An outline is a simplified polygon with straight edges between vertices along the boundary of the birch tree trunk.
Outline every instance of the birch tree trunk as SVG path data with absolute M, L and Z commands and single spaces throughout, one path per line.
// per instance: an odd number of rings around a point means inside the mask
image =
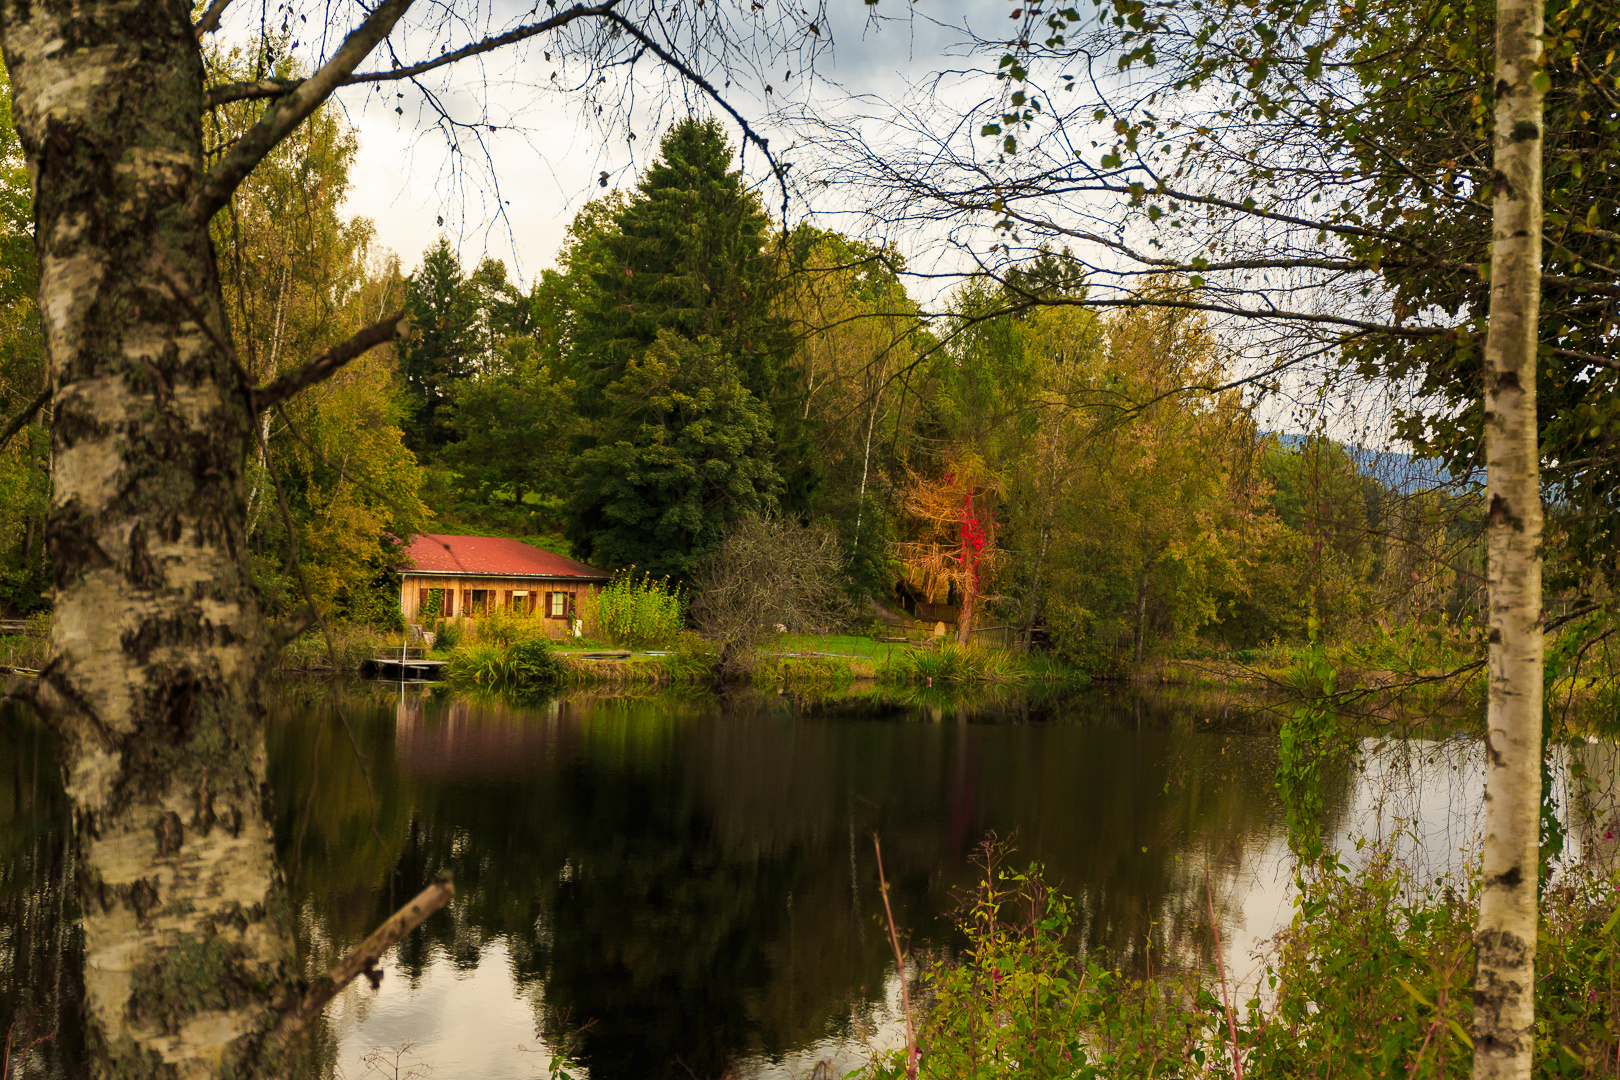
M 4 0 L 0 36 L 14 88 L 14 113 L 33 181 L 43 314 L 54 394 L 53 498 L 45 531 L 54 562 L 53 657 L 39 686 L 39 709 L 61 736 L 65 777 L 81 859 L 77 887 L 83 903 L 87 1040 L 97 1076 L 112 1077 L 286 1076 L 280 1040 L 271 1036 L 281 1006 L 293 999 L 295 971 L 290 918 L 267 819 L 264 748 L 257 681 L 263 647 L 260 616 L 245 564 L 243 475 L 253 419 L 231 361 L 197 322 L 199 313 L 227 334 L 207 224 L 186 207 L 205 170 L 201 139 L 204 75 L 187 0 L 83 0 L 70 4 Z
M 1536 407 L 1536 354 L 1541 282 L 1542 172 L 1541 3 L 1537 0 L 1498 0 L 1496 34 L 1495 165 L 1489 327 L 1485 353 L 1485 433 L 1487 457 L 1489 614 L 1486 814 L 1474 997 L 1474 1076 L 1479 1080 L 1529 1077 L 1532 1068 L 1537 905 L 1543 667 L 1541 552 L 1542 534 Z

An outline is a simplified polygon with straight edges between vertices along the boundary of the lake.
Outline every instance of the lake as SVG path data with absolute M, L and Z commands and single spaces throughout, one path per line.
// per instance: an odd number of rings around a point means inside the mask
M 879 836 L 896 920 L 912 948 L 950 948 L 957 897 L 978 878 L 977 854 L 990 834 L 1015 847 L 1011 866 L 1040 862 L 1047 881 L 1075 898 L 1082 944 L 1130 968 L 1212 958 L 1211 911 L 1229 964 L 1243 974 L 1255 947 L 1291 917 L 1288 861 L 1275 794 L 1276 738 L 1245 706 L 1215 700 L 1096 695 L 1061 700 L 852 697 L 810 703 L 787 696 L 574 695 L 533 707 L 455 697 L 423 686 L 303 681 L 276 689 L 269 742 L 279 844 L 307 950 L 316 965 L 355 942 L 444 868 L 455 874 L 457 898 L 385 959 L 382 987 L 352 986 L 332 1004 L 318 1054 L 328 1076 L 393 1076 L 426 1065 L 436 1078 L 544 1077 L 552 1048 L 564 1044 L 593 1078 L 801 1076 L 826 1059 L 837 1076 L 895 1038 L 896 966 L 887 942 L 873 836 Z M 3 1008 L 43 1010 L 71 990 L 72 938 L 60 921 L 70 880 L 59 790 L 36 728 L 9 722 L 0 751 L 7 926 Z M 1334 835 L 1397 835 L 1429 875 L 1458 871 L 1477 823 L 1480 764 L 1476 739 L 1442 733 L 1419 740 L 1365 739 L 1365 768 L 1333 772 L 1328 793 Z M 1613 748 L 1590 746 L 1589 773 L 1613 780 Z

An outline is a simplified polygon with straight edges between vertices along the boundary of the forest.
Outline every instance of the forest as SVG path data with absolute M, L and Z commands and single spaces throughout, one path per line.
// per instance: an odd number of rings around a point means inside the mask
M 342 214 L 357 136 L 329 106 L 252 175 L 214 229 L 231 332 L 249 376 L 262 386 L 396 306 L 409 314 L 411 338 L 373 350 L 331 379 L 266 414 L 247 476 L 247 538 L 259 601 L 274 619 L 303 606 L 293 554 L 317 608 L 335 625 L 397 631 L 400 550 L 416 531 L 512 536 L 614 571 L 632 567 L 691 586 L 739 520 L 774 516 L 836 533 L 848 629 L 867 627 L 871 601 L 897 609 L 909 598 L 970 610 L 964 624 L 1001 627 L 1099 677 L 1163 655 L 1239 652 L 1304 642 L 1313 609 L 1325 636 L 1357 639 L 1373 623 L 1442 629 L 1461 648 L 1473 647 L 1482 601 L 1478 482 L 1334 440 L 1321 421 L 1299 433 L 1264 430 L 1257 396 L 1234 385 L 1229 356 L 1205 315 L 1155 303 L 1197 293 L 1170 273 L 1143 279 L 1139 306 L 1100 311 L 1087 305 L 1087 282 L 1055 253 L 1003 281 L 971 277 L 947 295 L 945 318 L 927 317 L 907 293 L 898 252 L 805 224 L 783 233 L 731 164 L 736 152 L 716 120 L 684 120 L 664 133 L 657 160 L 630 189 L 601 196 L 576 214 L 565 246 L 525 292 L 493 257 L 468 267 L 444 238 L 410 269 L 374 244 L 372 223 Z M 49 413 L 44 411 L 5 447 L 5 602 L 13 618 L 49 610 L 50 558 L 42 536 L 49 495 Z M 6 405 L 19 412 L 44 379 L 33 253 L 18 242 L 7 248 Z M 14 131 L 8 131 L 11 229 L 26 235 L 27 181 Z M 968 515 L 983 534 L 970 571 L 956 555 Z
M 850 1077 L 1616 1076 L 1620 1026 L 1615 616 L 1620 22 L 1612 5 L 1574 0 L 1097 0 L 1085 8 L 1012 0 L 988 22 L 869 0 L 857 15 L 759 0 L 607 0 L 519 12 L 459 3 L 36 3 L 0 2 L 0 604 L 9 679 L 0 735 L 0 1001 L 13 1009 L 4 1073 L 117 1078 L 334 1076 L 376 1001 L 422 1003 L 434 981 L 500 968 L 552 1076 L 729 1076 L 747 1065 L 830 1078 L 836 1051 L 864 1046 Z M 404 623 L 404 554 L 419 533 L 513 538 L 611 574 L 557 645 L 518 609 Z M 611 166 L 579 186 L 557 251 L 494 250 L 466 192 L 502 217 L 534 177 L 493 175 L 511 88 L 564 112 Z M 391 251 L 357 205 L 373 109 L 410 131 L 415 149 L 442 143 L 448 213 L 423 251 Z M 1229 949 L 1258 895 L 1274 912 L 1247 989 Z M 367 1075 L 420 1076 L 405 1040 L 357 1056 Z M 398 650 L 398 686 L 325 678 Z M 854 72 L 905 40 L 911 67 L 887 83 Z M 444 684 L 406 685 L 412 643 L 441 658 Z M 1435 841 L 1420 793 L 1470 817 Z

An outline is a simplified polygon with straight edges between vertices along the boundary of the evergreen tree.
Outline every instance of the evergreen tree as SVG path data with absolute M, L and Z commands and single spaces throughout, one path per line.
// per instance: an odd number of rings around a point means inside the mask
M 404 380 L 411 414 L 405 425 L 407 445 L 422 458 L 432 457 L 455 436 L 449 405 L 456 385 L 469 376 L 483 350 L 477 291 L 463 274 L 458 257 L 446 238 L 441 237 L 436 245 L 424 254 L 422 265 L 406 282 L 406 304 L 412 328 L 411 338 L 400 348 L 400 370 Z
M 797 372 L 788 364 L 794 345 L 788 324 L 775 310 L 780 281 L 778 262 L 765 247 L 770 225 L 757 196 L 745 188 L 739 171 L 727 171 L 734 153 L 718 121 L 690 118 L 673 126 L 662 140 L 659 159 L 642 177 L 633 196 L 621 205 L 607 199 L 592 218 L 567 255 L 571 273 L 579 282 L 569 368 L 579 380 L 579 408 L 584 417 L 597 421 L 605 415 L 605 388 L 622 376 L 629 361 L 644 354 L 662 331 L 671 331 L 692 342 L 704 338 L 731 357 L 743 385 L 769 410 L 772 422 L 775 467 L 785 482 L 789 508 L 802 511 L 819 476 L 802 417 L 803 399 Z
M 570 534 L 577 556 L 612 570 L 630 567 L 685 579 L 719 542 L 729 524 L 741 516 L 775 510 L 781 483 L 770 460 L 771 422 L 768 411 L 746 387 L 734 361 L 711 340 L 692 342 L 665 330 L 641 358 L 626 362 L 621 377 L 602 389 L 600 440 L 577 457 Z
M 580 299 L 573 344 L 581 370 L 581 410 L 592 419 L 603 414 L 605 388 L 623 375 L 626 364 L 650 348 L 661 331 L 670 330 L 693 342 L 706 336 L 734 358 L 743 383 L 761 402 L 774 399 L 790 344 L 783 323 L 771 316 L 773 266 L 763 246 L 769 224 L 755 195 L 745 190 L 739 173 L 726 170 L 733 154 L 718 121 L 690 119 L 674 125 L 661 142 L 661 158 L 643 175 L 634 198 L 612 220 L 611 227 L 583 240 L 573 257 L 589 284 Z

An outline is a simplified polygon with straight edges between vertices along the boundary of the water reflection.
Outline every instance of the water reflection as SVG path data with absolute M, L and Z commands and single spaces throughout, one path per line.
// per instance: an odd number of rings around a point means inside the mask
M 0 1068 L 9 1075 L 51 1079 L 85 1075 L 84 1049 L 78 1019 L 82 990 L 82 942 L 78 927 L 69 813 L 52 744 L 43 726 L 27 710 L 0 704 L 0 1022 L 6 1026 L 7 1065 Z
M 1208 948 L 1206 880 L 1223 920 L 1237 921 L 1236 883 L 1252 838 L 1275 833 L 1273 739 L 1230 731 L 1216 719 L 1183 709 L 1091 701 L 1039 705 L 843 702 L 806 708 L 778 698 L 738 701 L 574 697 L 534 709 L 406 692 L 312 692 L 303 686 L 282 702 L 271 739 L 281 836 L 315 942 L 351 942 L 442 867 L 455 873 L 459 898 L 402 949 L 395 963 L 414 986 L 442 977 L 430 967 L 441 956 L 483 994 L 494 992 L 485 965 L 504 967 L 511 999 L 532 1002 L 536 1040 L 587 1022 L 578 1055 L 594 1077 L 718 1076 L 747 1056 L 775 1059 L 828 1038 L 855 1038 L 866 1016 L 883 1011 L 891 959 L 879 930 L 872 832 L 881 832 L 898 917 L 915 943 L 946 943 L 957 890 L 972 883 L 971 852 L 988 831 L 1010 837 L 1079 903 L 1085 944 L 1135 964 L 1144 951 L 1198 955 Z
M 1285 847 L 1272 789 L 1276 737 L 1204 703 L 1100 698 L 1060 701 L 864 697 L 836 700 L 572 697 L 534 708 L 438 696 L 417 688 L 304 682 L 279 688 L 268 739 L 281 859 L 296 899 L 309 970 L 319 971 L 443 868 L 455 873 L 458 898 L 392 954 L 381 991 L 353 986 L 333 1004 L 317 1056 L 322 1075 L 367 1076 L 361 1054 L 376 1047 L 399 1048 L 401 1071 L 425 1062 L 441 1077 L 514 1078 L 544 1076 L 548 1046 L 577 1035 L 577 1056 L 594 1078 L 801 1075 L 825 1055 L 843 1072 L 864 1038 L 893 1038 L 894 971 L 882 932 L 871 834 L 881 832 L 897 916 L 914 945 L 950 945 L 949 914 L 975 874 L 971 854 L 989 831 L 1010 838 L 1077 902 L 1084 945 L 1128 965 L 1208 958 L 1211 903 L 1230 964 L 1289 915 Z M 27 1033 L 59 1033 L 12 1070 L 24 1076 L 81 1076 L 83 1051 L 73 1041 L 78 963 L 64 802 L 49 746 L 38 727 L 13 715 L 0 730 L 0 1015 Z M 1366 769 L 1329 772 L 1332 835 L 1397 835 L 1425 874 L 1457 871 L 1477 827 L 1480 753 L 1472 738 L 1364 742 Z M 1570 751 L 1586 780 L 1559 787 L 1572 824 L 1566 858 L 1614 859 L 1620 754 L 1608 743 Z

